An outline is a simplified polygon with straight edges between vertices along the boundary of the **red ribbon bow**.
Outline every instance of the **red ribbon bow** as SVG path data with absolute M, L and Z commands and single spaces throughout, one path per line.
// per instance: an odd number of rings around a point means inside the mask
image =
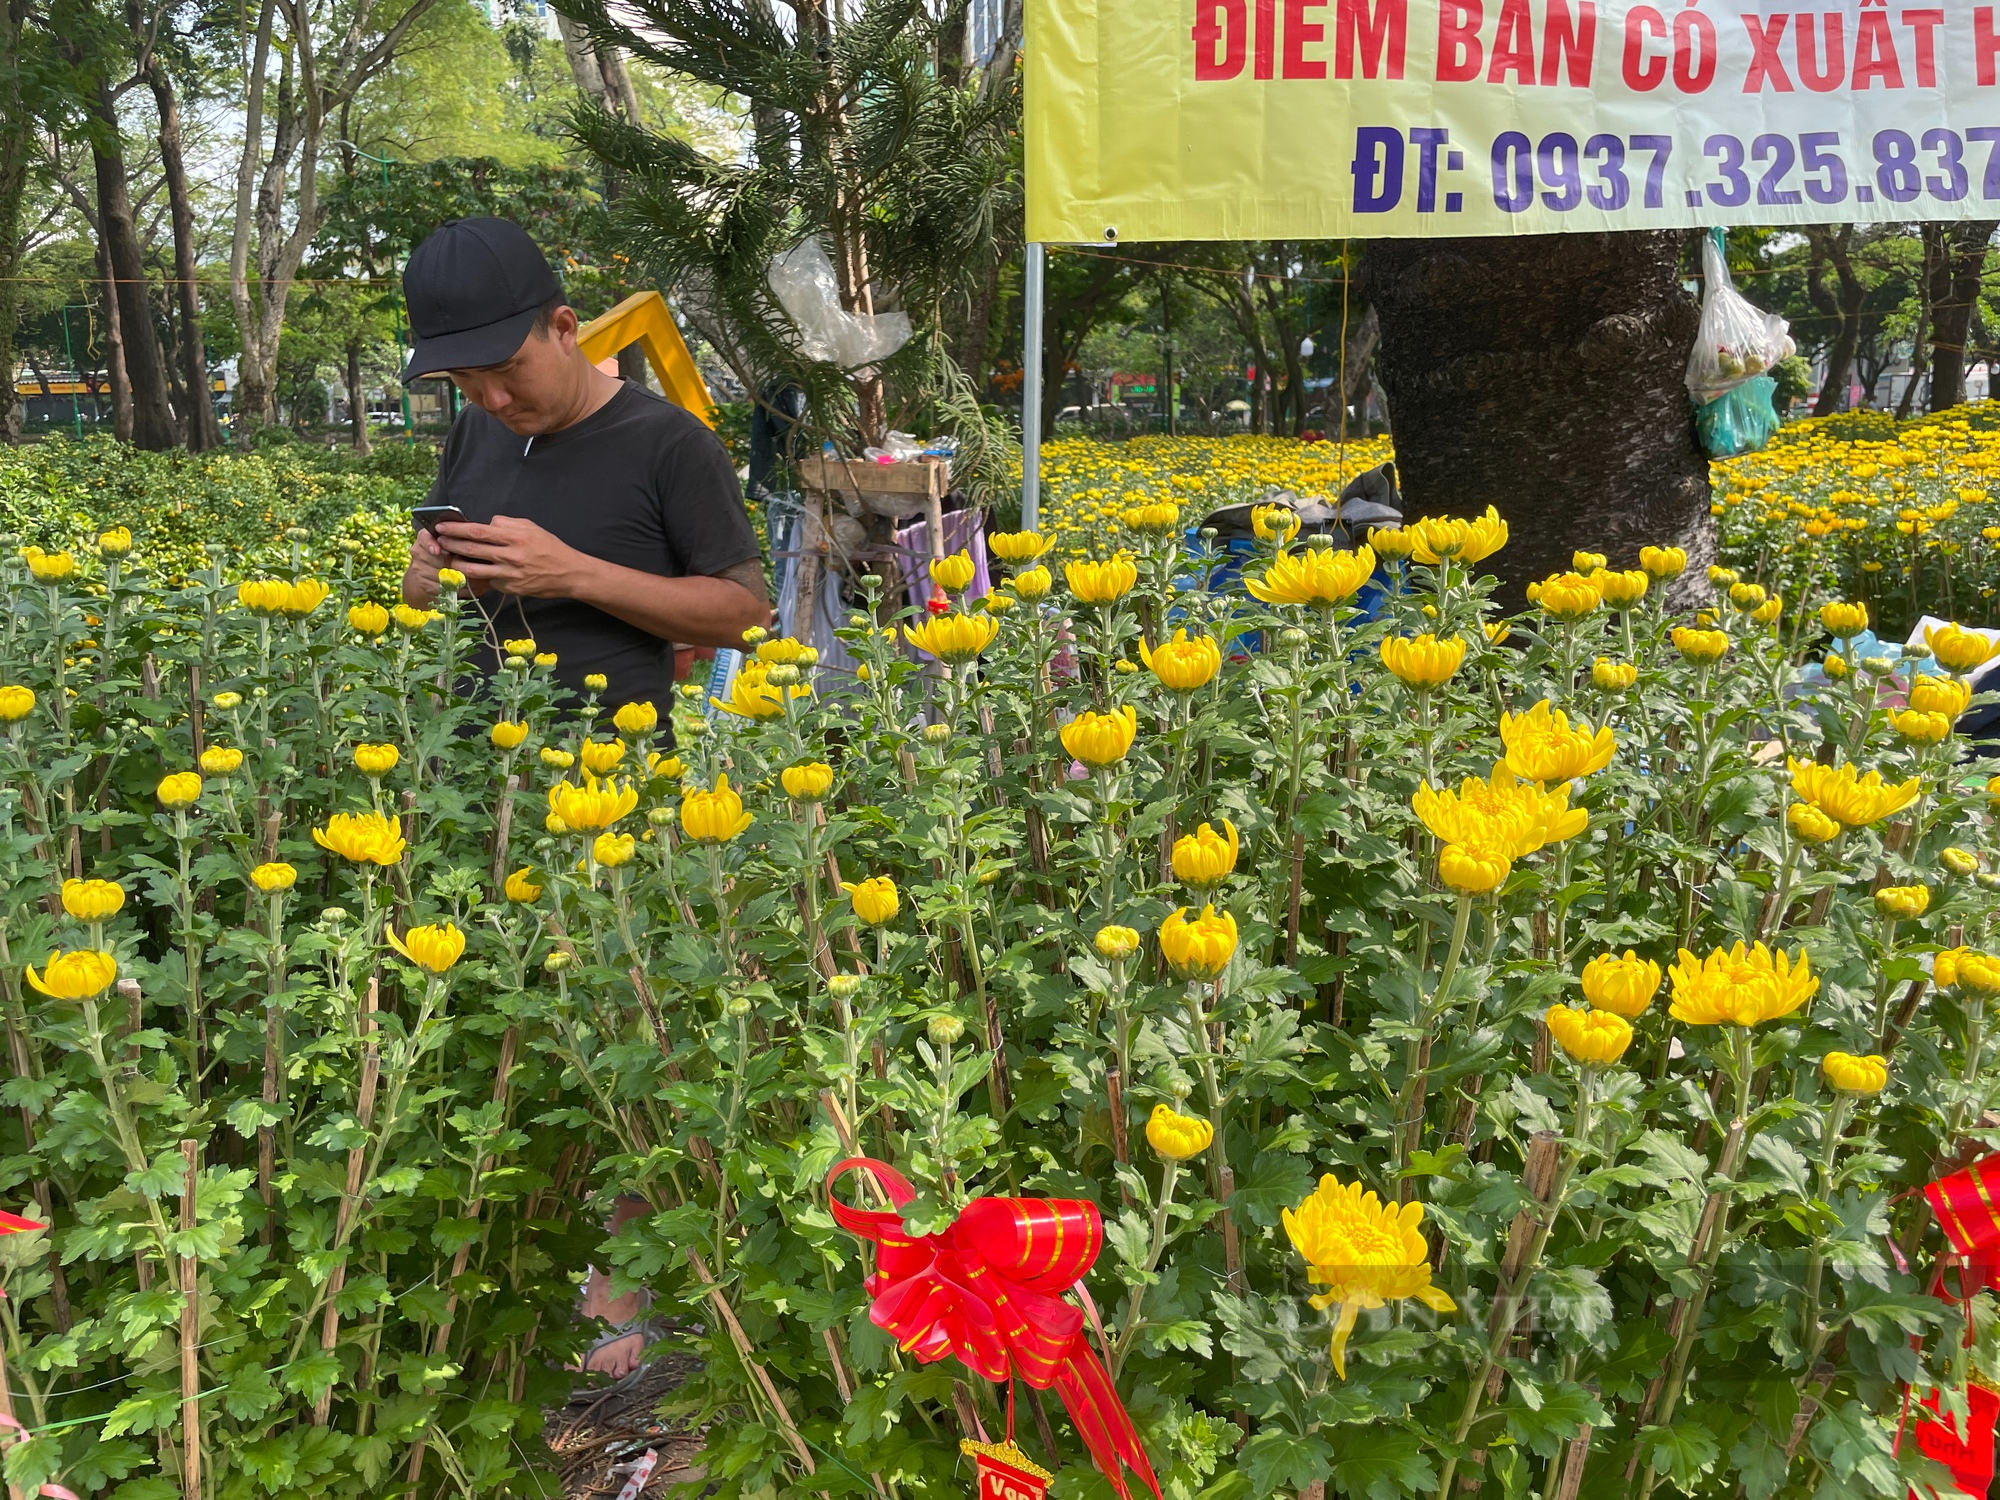
M 1034 1389 L 1056 1389 L 1090 1454 L 1119 1496 L 1130 1500 L 1120 1461 L 1137 1473 L 1157 1498 L 1161 1491 L 1144 1450 L 1107 1372 L 1083 1336 L 1083 1313 L 1062 1298 L 1091 1267 L 1103 1244 L 1102 1224 L 1096 1206 L 1086 1201 L 982 1197 L 970 1201 L 950 1229 L 916 1238 L 905 1232 L 900 1212 L 861 1210 L 844 1205 L 830 1189 L 848 1171 L 868 1170 L 898 1210 L 915 1195 L 911 1183 L 892 1167 L 873 1159 L 851 1158 L 836 1165 L 827 1179 L 831 1211 L 843 1228 L 878 1245 L 877 1272 L 867 1280 L 871 1322 L 896 1337 L 901 1348 L 926 1364 L 955 1355 L 978 1374 L 997 1382 L 1018 1374 Z
M 1968 1167 L 1925 1186 L 1924 1192 L 1951 1246 L 1966 1268 L 1961 1276 L 1962 1296 L 1969 1297 L 1985 1286 L 2000 1287 L 2000 1154 L 1976 1161 Z

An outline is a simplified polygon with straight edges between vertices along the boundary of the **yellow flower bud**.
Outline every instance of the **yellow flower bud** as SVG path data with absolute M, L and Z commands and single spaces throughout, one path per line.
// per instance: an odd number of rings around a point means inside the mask
M 1214 1128 L 1208 1120 L 1196 1116 L 1182 1115 L 1164 1102 L 1156 1105 L 1146 1125 L 1145 1132 L 1148 1143 L 1161 1158 L 1174 1161 L 1187 1160 L 1208 1149 L 1214 1138 Z

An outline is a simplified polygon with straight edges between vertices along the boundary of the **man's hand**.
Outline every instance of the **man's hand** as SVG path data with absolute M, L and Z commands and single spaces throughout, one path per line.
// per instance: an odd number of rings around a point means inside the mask
M 448 563 L 462 571 L 478 590 L 490 587 L 524 598 L 577 598 L 585 592 L 579 585 L 593 560 L 537 525 L 523 518 L 501 515 L 488 524 L 465 522 L 442 522 L 438 534 L 449 549 Z
M 440 568 L 455 565 L 452 556 L 436 545 L 428 531 L 419 528 L 413 539 L 410 550 L 410 559 L 402 584 L 402 599 L 412 607 L 420 609 L 431 607 L 441 591 Z

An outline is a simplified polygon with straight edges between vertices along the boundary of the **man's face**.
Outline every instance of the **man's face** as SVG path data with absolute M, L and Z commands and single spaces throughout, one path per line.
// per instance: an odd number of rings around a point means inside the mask
M 569 419 L 576 400 L 578 377 L 576 346 L 577 317 L 572 309 L 558 308 L 541 333 L 531 332 L 513 356 L 500 364 L 447 372 L 465 398 L 489 412 L 516 434 L 530 436 L 550 432 Z

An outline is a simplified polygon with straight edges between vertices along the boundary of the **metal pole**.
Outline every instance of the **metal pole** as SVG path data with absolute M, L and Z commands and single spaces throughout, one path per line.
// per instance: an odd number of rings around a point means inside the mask
M 1024 304 L 1022 440 L 1023 458 L 1021 524 L 1024 530 L 1037 530 L 1039 518 L 1043 321 L 1045 246 L 1033 241 L 1026 246 Z
M 76 435 L 79 440 L 83 434 L 78 394 L 74 387 L 81 385 L 81 378 L 72 347 L 68 317 L 70 305 L 65 304 L 61 310 L 65 340 L 65 354 L 70 366 L 73 414 Z

